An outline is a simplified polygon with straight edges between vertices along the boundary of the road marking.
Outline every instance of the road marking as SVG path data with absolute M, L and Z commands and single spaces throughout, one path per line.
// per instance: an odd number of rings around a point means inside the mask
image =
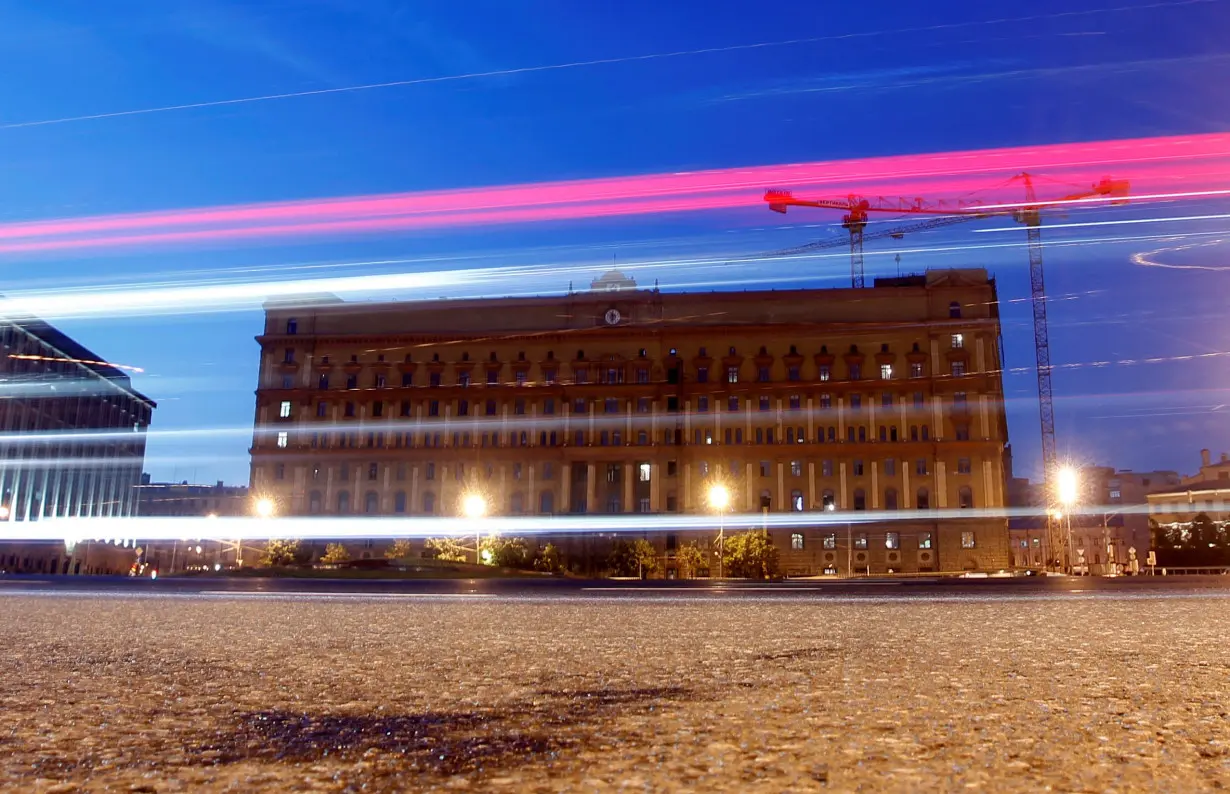
M 51 584 L 51 580 L 8 580 L 0 579 L 0 584 L 14 586 L 46 585 Z
M 784 592 L 827 591 L 838 584 L 819 586 L 786 586 L 774 587 L 740 586 L 728 587 L 724 586 L 700 587 L 585 587 L 582 591 L 599 592 L 666 592 L 700 594 L 708 593 L 757 592 Z M 900 586 L 902 582 L 847 582 L 839 585 L 878 586 L 888 586 L 893 587 Z

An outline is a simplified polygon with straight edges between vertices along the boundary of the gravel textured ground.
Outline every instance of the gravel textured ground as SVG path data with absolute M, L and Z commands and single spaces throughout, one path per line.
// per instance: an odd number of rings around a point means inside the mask
M 1230 786 L 1230 722 L 1228 716 L 1230 600 L 1207 594 L 1188 598 L 757 600 L 660 599 L 467 600 L 430 598 L 317 600 L 53 596 L 4 596 L 0 746 L 0 788 L 16 791 L 716 791 L 1200 791 Z

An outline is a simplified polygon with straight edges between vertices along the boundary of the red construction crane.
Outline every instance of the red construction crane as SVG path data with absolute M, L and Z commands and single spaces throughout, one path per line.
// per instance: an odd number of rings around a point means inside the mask
M 993 216 L 1009 216 L 1026 226 L 1028 247 L 1045 489 L 1052 499 L 1057 459 L 1049 346 L 1040 230 L 1042 211 L 1092 199 L 1108 199 L 1111 205 L 1126 204 L 1130 186 L 1128 181 L 1105 177 L 1088 190 L 1054 199 L 1038 200 L 1031 174 L 1022 172 L 1009 181 L 1021 181 L 1026 199 L 1020 204 L 992 204 L 975 200 L 951 202 L 879 197 L 869 198 L 853 195 L 838 199 L 807 200 L 794 198 L 788 190 L 768 190 L 764 197 L 771 210 L 784 214 L 791 205 L 844 210 L 843 224 L 850 236 L 852 287 L 864 287 L 863 246 L 869 212 L 937 215 L 944 216 L 906 227 L 874 233 L 874 237 L 899 237 L 906 233 Z M 1052 527 L 1048 533 L 1052 550 L 1063 547 L 1067 558 L 1066 539 Z M 827 240 L 780 253 L 794 253 L 832 245 Z

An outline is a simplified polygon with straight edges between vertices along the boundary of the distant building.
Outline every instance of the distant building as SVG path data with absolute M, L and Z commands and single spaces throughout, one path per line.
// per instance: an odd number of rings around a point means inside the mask
M 1161 525 L 1190 523 L 1197 515 L 1203 513 L 1216 522 L 1230 521 L 1230 455 L 1223 453 L 1217 462 L 1212 462 L 1209 450 L 1205 449 L 1201 451 L 1201 465 L 1197 474 L 1183 477 L 1176 483 L 1148 494 L 1149 517 Z
M 1073 521 L 1073 542 L 1075 551 L 1083 550 L 1089 572 L 1094 574 L 1119 572 L 1135 558 L 1142 564 L 1151 546 L 1151 535 L 1146 508 L 1150 492 L 1172 488 L 1180 482 L 1180 476 L 1174 471 L 1137 472 L 1092 466 L 1083 468 L 1080 473 L 1081 499 L 1084 504 L 1100 507 L 1100 513 L 1093 515 L 1080 515 Z
M 1005 427 L 997 288 L 984 270 L 967 268 L 879 281 L 872 288 L 680 293 L 643 289 L 622 272 L 595 279 L 589 291 L 558 296 L 368 304 L 336 301 L 268 305 L 261 349 L 252 468 L 254 494 L 274 500 L 283 515 L 455 516 L 465 494 L 482 493 L 495 515 L 611 514 L 712 515 L 706 496 L 715 483 L 727 487 L 734 512 L 807 513 L 818 520 L 770 532 L 786 573 L 804 575 L 1006 568 L 1009 563 L 1007 525 L 994 511 L 1005 504 Z M 553 539 L 571 568 L 595 571 L 611 541 L 583 533 Z M 680 543 L 717 534 L 713 532 L 649 533 L 672 576 Z M 860 511 L 879 512 L 885 519 L 835 528 L 831 522 Z M 970 508 L 969 518 L 930 518 L 929 512 Z
M 0 469 L 0 534 L 5 522 L 23 522 L 55 517 L 125 517 L 134 515 L 137 508 L 136 486 L 143 468 L 146 434 L 156 403 L 134 389 L 125 370 L 106 361 L 46 322 L 33 318 L 0 318 L 0 439 L 4 464 Z M 113 545 L 80 542 L 70 551 L 62 542 L 0 543 L 0 570 L 52 573 L 125 572 L 132 552 Z
M 154 483 L 148 474 L 142 474 L 142 484 L 137 488 L 141 517 L 148 519 L 163 517 L 218 517 L 251 515 L 248 486 L 226 486 L 221 480 L 213 485 L 178 483 Z M 259 545 L 244 544 L 240 550 L 238 542 L 204 538 L 179 541 L 158 541 L 144 543 L 146 561 L 163 575 L 188 569 L 211 568 L 216 565 L 227 568 L 237 564 L 242 554 L 248 554 L 250 563 L 260 557 Z
M 1048 566 L 1048 549 L 1046 509 L 1046 501 L 1044 497 L 1044 486 L 1024 478 L 1013 477 L 1008 481 L 1008 507 L 1028 509 L 1027 514 L 1010 516 L 1009 522 L 1011 566 L 1019 569 L 1042 569 Z

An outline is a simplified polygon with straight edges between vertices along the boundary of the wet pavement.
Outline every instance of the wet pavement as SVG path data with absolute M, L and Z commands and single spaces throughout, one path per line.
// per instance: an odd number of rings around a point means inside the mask
M 608 589 L 596 583 L 545 586 L 478 583 L 437 592 L 416 583 L 382 591 L 319 582 L 230 593 L 216 582 L 154 588 L 121 582 L 61 584 L 5 579 L 0 591 L 7 626 L 0 654 L 4 724 L 0 734 L 0 789 L 19 791 L 696 791 L 1199 791 L 1230 786 L 1230 593 L 1216 580 L 1096 584 L 1015 583 L 795 588 Z

